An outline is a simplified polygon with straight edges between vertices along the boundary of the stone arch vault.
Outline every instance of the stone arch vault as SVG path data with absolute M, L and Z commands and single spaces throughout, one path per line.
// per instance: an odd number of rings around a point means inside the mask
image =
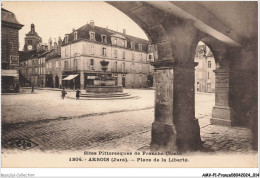
M 212 123 L 231 126 L 236 125 L 251 127 L 254 133 L 258 129 L 252 126 L 257 125 L 257 82 L 257 20 L 252 20 L 250 24 L 244 25 L 233 23 L 228 23 L 230 18 L 225 19 L 218 11 L 213 11 L 207 2 L 127 2 L 120 2 L 110 1 L 108 3 L 121 11 L 128 16 L 140 26 L 147 35 L 153 47 L 155 60 L 152 65 L 155 67 L 155 85 L 156 89 L 155 104 L 155 120 L 152 126 L 152 132 L 151 149 L 168 151 L 177 150 L 186 151 L 199 149 L 201 144 L 199 123 L 195 117 L 194 78 L 194 53 L 198 42 L 202 41 L 210 47 L 220 68 L 216 70 L 217 86 L 219 88 L 216 92 L 216 104 L 213 110 Z M 240 18 L 239 24 L 245 17 L 257 15 L 257 10 L 257 6 L 254 1 L 246 7 L 252 10 L 245 11 L 241 16 L 241 8 L 244 4 L 237 2 L 230 3 L 220 2 L 213 5 L 220 6 L 225 12 L 230 6 L 234 7 L 231 16 L 233 19 Z M 240 35 L 243 30 L 248 30 L 248 35 Z M 238 24 L 242 29 L 233 30 Z

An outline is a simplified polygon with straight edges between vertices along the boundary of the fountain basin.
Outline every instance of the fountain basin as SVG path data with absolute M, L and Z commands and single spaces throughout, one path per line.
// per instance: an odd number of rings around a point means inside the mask
M 112 93 L 119 92 L 123 92 L 123 87 L 121 86 L 102 86 L 95 85 L 91 86 L 86 86 L 86 92 L 91 93 Z

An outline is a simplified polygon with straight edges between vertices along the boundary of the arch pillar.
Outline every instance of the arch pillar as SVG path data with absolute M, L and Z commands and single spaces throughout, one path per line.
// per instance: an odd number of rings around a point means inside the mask
M 162 150 L 167 151 L 178 150 L 182 151 L 191 150 L 195 150 L 199 149 L 201 143 L 200 134 L 200 129 L 197 118 L 195 120 L 195 106 L 194 83 L 194 71 L 195 63 L 193 62 L 174 63 L 170 61 L 161 61 L 153 63 L 155 67 L 155 87 L 156 91 L 155 96 L 155 120 L 152 125 L 152 131 L 151 150 Z
M 212 118 L 210 119 L 210 123 L 212 124 L 216 124 L 230 126 L 234 126 L 233 113 L 230 103 L 231 105 L 230 98 L 230 81 L 231 83 L 230 76 L 230 70 L 228 60 L 223 56 L 216 56 L 216 60 L 218 63 L 216 70 L 214 71 L 215 73 L 215 106 L 213 107 L 212 114 Z
M 155 44 L 155 62 L 151 63 L 154 67 L 155 85 L 155 120 L 152 125 L 152 133 L 151 148 L 152 150 L 173 151 L 185 151 L 198 150 L 201 144 L 200 129 L 197 118 L 195 120 L 195 106 L 194 75 L 195 65 L 193 58 L 197 42 L 198 32 L 191 21 L 181 21 L 178 19 L 167 16 L 162 23 L 162 26 L 167 34 L 164 42 Z

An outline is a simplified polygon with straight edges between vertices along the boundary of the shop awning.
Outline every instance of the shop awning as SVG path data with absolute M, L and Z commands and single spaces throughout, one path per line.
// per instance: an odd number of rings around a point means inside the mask
M 18 77 L 19 75 L 18 70 L 2 70 L 1 72 L 1 76 L 15 77 Z
M 75 75 L 70 75 L 67 77 L 62 80 L 71 80 L 78 76 L 79 74 Z

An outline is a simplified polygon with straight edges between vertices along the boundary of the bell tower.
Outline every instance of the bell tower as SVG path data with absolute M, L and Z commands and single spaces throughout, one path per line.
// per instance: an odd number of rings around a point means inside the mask
M 42 42 L 42 40 L 40 36 L 38 36 L 38 34 L 35 30 L 35 26 L 32 22 L 31 26 L 31 30 L 26 34 L 24 48 L 23 50 L 27 52 L 28 51 L 37 50 L 37 46 Z

